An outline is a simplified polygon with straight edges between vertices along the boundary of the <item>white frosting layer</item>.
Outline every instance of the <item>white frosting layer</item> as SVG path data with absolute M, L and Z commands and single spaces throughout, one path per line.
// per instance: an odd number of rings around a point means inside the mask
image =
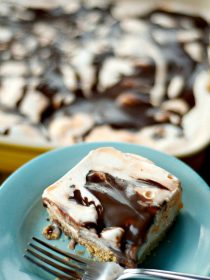
M 118 227 L 110 227 L 112 228 L 107 228 L 101 232 L 101 237 L 105 239 L 106 240 L 116 243 L 120 243 L 121 239 L 123 235 L 124 231 L 122 228 Z
M 47 98 L 42 94 L 36 91 L 30 91 L 26 96 L 21 104 L 20 109 L 21 113 L 22 113 L 28 116 L 30 120 L 34 122 L 38 122 L 40 120 L 42 112 L 46 109 L 49 104 L 49 102 Z
M 76 142 L 76 140 L 88 131 L 94 125 L 94 121 L 92 117 L 89 115 L 81 113 L 79 113 L 72 116 L 61 116 L 57 118 L 56 118 L 50 123 L 49 130 L 49 134 L 52 139 L 63 145 L 72 144 Z
M 23 118 L 20 116 L 15 114 L 9 113 L 11 114 L 7 113 L 6 113 L 0 110 L 0 133 L 4 133 L 7 129 L 12 127 L 17 124 L 21 122 Z
M 42 197 L 48 201 L 54 204 L 78 224 L 82 224 L 86 222 L 97 222 L 98 215 L 96 210 L 96 206 L 99 205 L 103 207 L 98 199 L 85 187 L 87 174 L 92 170 L 107 173 L 116 178 L 120 178 L 129 182 L 127 189 L 127 192 L 136 192 L 148 199 L 149 197 L 148 203 L 151 205 L 157 206 L 164 201 L 168 201 L 170 199 L 180 186 L 179 180 L 165 170 L 157 166 L 149 160 L 140 156 L 122 152 L 113 148 L 106 147 L 104 148 L 100 148 L 92 151 L 73 168 L 60 179 L 45 190 Z M 87 198 L 88 201 L 93 201 L 95 205 L 85 206 L 79 204 L 73 199 L 68 199 L 74 196 L 74 192 L 76 189 L 80 191 L 82 198 Z M 112 233 L 105 232 L 103 238 L 116 239 L 116 230 L 112 229 Z M 163 188 L 156 187 L 153 185 L 149 186 L 149 181 L 153 181 L 158 184 L 162 184 Z M 137 179 L 148 180 L 148 184 L 140 183 L 142 182 Z
M 16 106 L 17 102 L 21 99 L 23 95 L 24 79 L 21 77 L 16 77 L 12 78 L 5 78 L 2 83 L 2 87 L 0 89 L 0 104 L 2 104 L 6 106 L 7 107 L 12 108 Z
M 36 127 L 31 125 L 27 123 L 21 123 L 23 124 L 18 124 L 12 127 L 10 133 L 9 138 L 12 139 L 16 139 L 18 140 L 23 138 L 29 141 L 33 141 L 37 144 L 42 144 L 47 142 L 47 141 L 44 134 L 41 130 Z

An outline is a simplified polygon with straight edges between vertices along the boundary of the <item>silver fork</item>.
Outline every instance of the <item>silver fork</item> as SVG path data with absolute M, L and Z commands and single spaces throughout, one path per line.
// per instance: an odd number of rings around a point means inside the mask
M 33 241 L 29 243 L 27 248 L 24 257 L 39 267 L 62 280 L 121 280 L 137 276 L 141 279 L 159 279 L 188 280 L 192 279 L 197 280 L 210 280 L 210 277 L 187 274 L 168 271 L 159 270 L 151 269 L 124 269 L 117 264 L 112 262 L 102 262 L 92 261 L 59 249 L 58 248 L 35 237 L 32 237 Z

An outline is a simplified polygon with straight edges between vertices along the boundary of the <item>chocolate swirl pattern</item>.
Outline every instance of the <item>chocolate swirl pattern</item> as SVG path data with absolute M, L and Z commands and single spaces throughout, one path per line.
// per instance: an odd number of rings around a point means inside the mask
M 209 34 L 209 23 L 202 16 L 178 12 L 162 7 L 151 6 L 147 9 L 137 9 L 137 1 L 130 1 L 128 13 L 125 13 L 126 1 L 109 2 L 103 3 L 99 1 L 76 1 L 74 5 L 66 3 L 59 7 L 51 6 L 47 7 L 40 3 L 29 7 L 2 3 L 0 39 L 0 135 L 6 139 L 22 140 L 49 145 L 64 145 L 84 141 L 118 140 L 147 145 L 177 155 L 187 150 L 191 151 L 208 142 L 210 138 L 208 131 L 210 119 L 209 111 L 210 97 L 208 90 L 208 75 L 209 67 L 208 56 Z

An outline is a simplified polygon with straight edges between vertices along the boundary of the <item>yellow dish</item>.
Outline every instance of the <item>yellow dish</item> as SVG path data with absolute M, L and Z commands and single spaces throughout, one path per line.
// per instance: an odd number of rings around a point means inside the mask
M 33 158 L 43 153 L 53 149 L 58 148 L 58 147 L 50 145 L 33 145 L 26 143 L 16 143 L 7 139 L 7 141 L 0 138 L 0 173 L 10 173 L 14 171 L 22 165 Z M 206 143 L 200 147 L 193 152 L 185 154 L 181 156 L 176 156 L 185 162 L 195 169 L 198 169 L 202 164 L 204 160 L 206 148 L 208 147 L 208 143 Z
M 10 173 L 12 172 L 25 163 L 35 157 L 53 148 L 49 146 L 32 146 L 12 143 L 0 141 L 0 170 L 4 173 Z

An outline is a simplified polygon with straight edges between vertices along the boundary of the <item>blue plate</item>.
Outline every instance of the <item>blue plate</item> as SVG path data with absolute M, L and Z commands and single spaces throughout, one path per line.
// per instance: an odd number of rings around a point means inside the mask
M 180 161 L 172 157 L 151 149 L 134 145 L 119 143 L 91 143 L 89 144 L 81 144 L 53 151 L 45 154 L 33 160 L 14 173 L 3 185 L 0 190 L 0 280 L 27 280 L 54 279 L 54 278 L 42 272 L 29 263 L 23 257 L 24 251 L 27 243 L 33 235 L 40 237 L 44 226 L 48 224 L 46 211 L 43 207 L 41 201 L 41 195 L 44 189 L 60 177 L 82 159 L 90 150 L 103 146 L 113 146 L 123 151 L 143 155 L 169 171 L 175 175 L 181 180 L 183 188 L 183 197 L 184 207 L 173 226 L 162 243 L 147 260 L 142 266 L 206 275 L 210 272 L 210 191 L 206 183 L 190 168 Z M 63 235 L 60 240 L 51 242 L 60 247 L 67 249 L 68 239 Z M 85 248 L 77 246 L 75 250 L 78 253 Z M 85 256 L 88 256 L 87 252 L 84 252 Z

